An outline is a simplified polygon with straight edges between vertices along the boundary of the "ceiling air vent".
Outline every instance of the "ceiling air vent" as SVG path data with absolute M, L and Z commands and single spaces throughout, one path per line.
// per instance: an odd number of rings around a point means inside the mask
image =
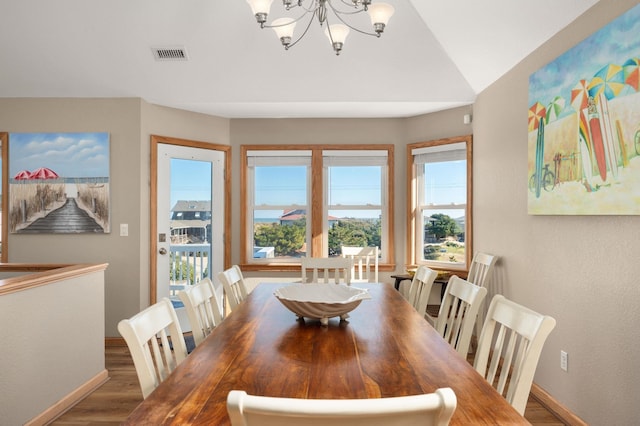
M 154 58 L 158 61 L 188 61 L 188 56 L 185 47 L 152 47 Z

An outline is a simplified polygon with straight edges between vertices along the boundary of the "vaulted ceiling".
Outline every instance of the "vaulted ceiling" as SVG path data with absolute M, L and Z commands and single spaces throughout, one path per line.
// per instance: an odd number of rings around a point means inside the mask
M 527 2 L 510 0 L 383 0 L 395 6 L 395 12 L 381 38 L 369 37 L 352 31 L 340 56 L 334 54 L 321 28 L 315 22 L 299 44 L 285 52 L 272 29 L 260 29 L 246 0 L 22 0 L 3 2 L 0 29 L 0 97 L 140 97 L 151 103 L 229 118 L 274 117 L 408 117 L 473 103 L 477 95 L 525 57 L 594 4 L 597 0 L 540 0 Z M 152 52 L 153 47 L 180 47 L 187 52 L 187 61 L 157 61 Z M 274 0 L 269 20 L 283 15 L 281 1 Z M 364 29 L 370 26 L 367 16 L 356 16 Z

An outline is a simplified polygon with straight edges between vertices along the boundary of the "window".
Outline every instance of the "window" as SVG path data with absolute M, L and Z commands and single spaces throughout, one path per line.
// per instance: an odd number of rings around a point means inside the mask
M 435 269 L 458 270 L 466 270 L 470 261 L 472 224 L 471 219 L 471 170 L 472 136 L 468 136 L 407 145 L 409 160 L 412 172 L 408 175 L 411 191 L 409 211 L 411 214 L 408 228 L 410 264 L 425 264 Z
M 360 145 L 346 147 L 306 145 L 292 149 L 289 145 L 286 149 L 276 147 L 242 146 L 242 209 L 243 214 L 242 265 L 278 266 L 298 266 L 301 256 L 321 257 L 340 256 L 341 245 L 378 246 L 381 253 L 381 263 L 388 263 L 392 257 L 391 218 L 391 197 L 390 166 L 393 160 L 393 145 Z
M 362 152 L 357 150 L 349 151 L 324 150 L 323 154 L 324 184 L 326 194 L 324 204 L 326 221 L 323 236 L 327 238 L 325 244 L 328 248 L 328 257 L 341 256 L 341 246 L 377 246 L 381 253 L 385 252 L 381 239 L 386 223 L 382 205 L 389 205 L 386 201 L 387 151 L 383 150 Z

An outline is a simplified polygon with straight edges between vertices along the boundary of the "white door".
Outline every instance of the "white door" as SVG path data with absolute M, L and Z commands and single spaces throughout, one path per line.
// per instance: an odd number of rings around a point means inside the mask
M 224 197 L 225 181 L 224 176 L 225 152 L 186 146 L 158 143 L 157 148 L 156 233 L 156 301 L 168 296 L 173 302 L 179 317 L 184 332 L 191 329 L 177 292 L 189 285 L 199 282 L 203 278 L 210 276 L 221 301 L 223 292 L 219 282 L 214 277 L 224 268 Z

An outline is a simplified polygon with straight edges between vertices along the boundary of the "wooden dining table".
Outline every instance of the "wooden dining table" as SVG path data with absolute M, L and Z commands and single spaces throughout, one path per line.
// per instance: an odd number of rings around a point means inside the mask
M 261 283 L 250 294 L 131 414 L 124 424 L 129 425 L 151 424 L 208 425 L 230 425 L 226 407 L 227 394 L 232 390 L 243 390 L 250 394 L 277 397 L 321 399 L 380 398 L 430 393 L 441 387 L 451 387 L 457 396 L 457 405 L 451 425 L 508 425 L 529 424 L 504 398 L 419 315 L 390 284 L 353 284 L 368 290 L 371 296 L 350 313 L 346 322 L 332 317 L 326 327 L 317 320 L 300 320 L 274 296 L 274 291 L 285 284 Z

